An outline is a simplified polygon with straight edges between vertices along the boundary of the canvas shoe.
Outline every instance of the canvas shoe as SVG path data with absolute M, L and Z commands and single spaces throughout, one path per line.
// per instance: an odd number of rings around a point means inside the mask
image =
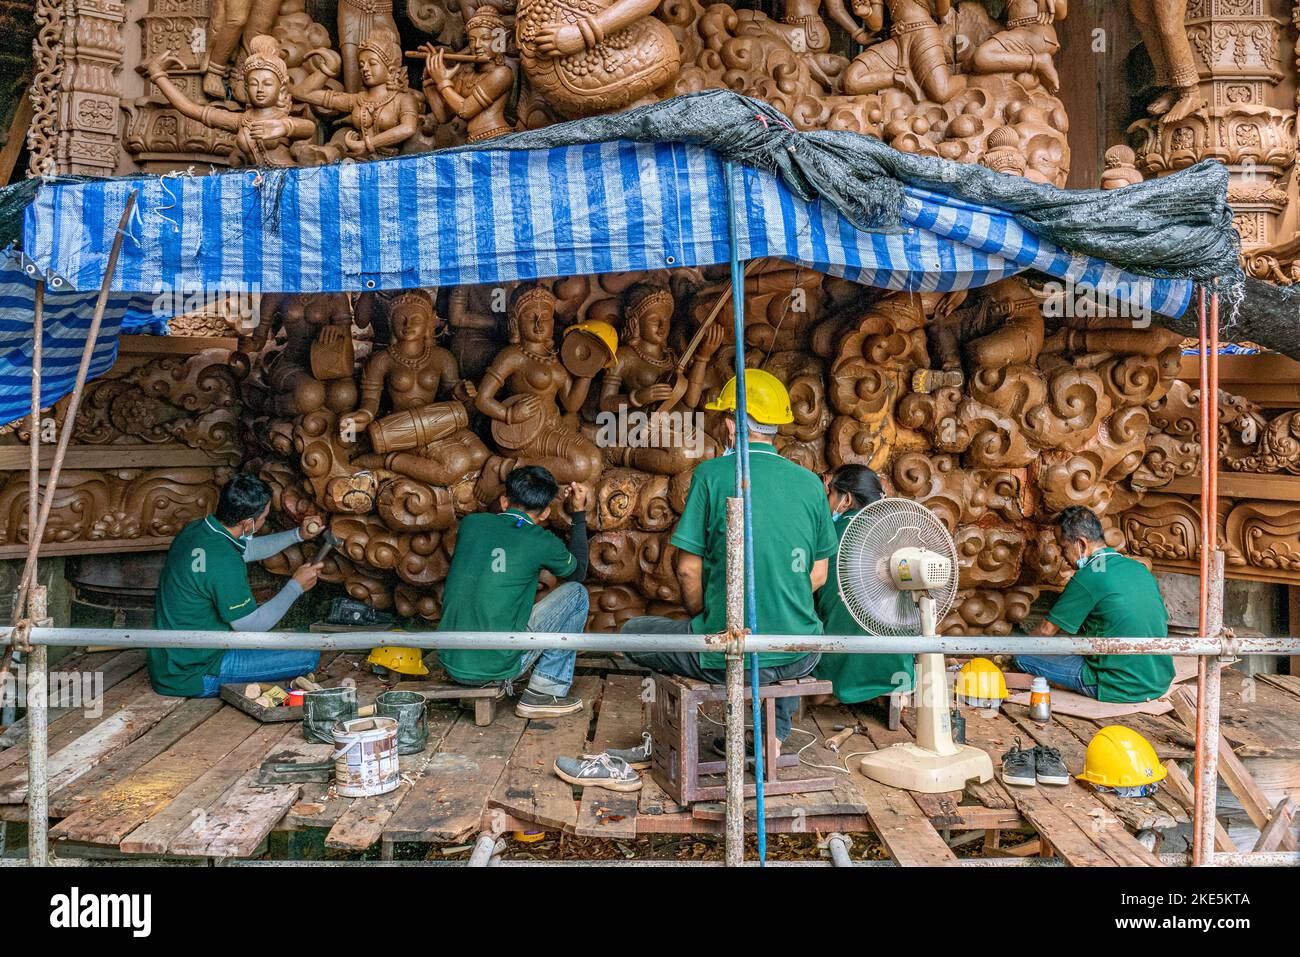
M 554 762 L 554 771 L 562 780 L 579 787 L 594 786 L 622 792 L 639 791 L 642 786 L 641 776 L 624 761 L 607 753 L 588 758 L 557 757 Z
M 1038 744 L 1033 750 L 1036 780 L 1038 784 L 1053 785 L 1068 785 L 1070 781 L 1070 775 L 1058 749 Z
M 515 712 L 517 716 L 528 718 L 550 717 L 567 715 L 581 712 L 584 706 L 581 698 L 572 696 L 559 696 L 539 693 L 531 690 L 525 690 L 521 695 L 516 705 Z
M 1033 786 L 1037 783 L 1035 751 L 1021 748 L 1021 738 L 1015 737 L 1015 744 L 1002 755 L 1002 779 L 1005 784 L 1020 786 Z
M 607 754 L 612 758 L 623 760 L 630 767 L 637 770 L 649 769 L 652 762 L 652 737 L 650 731 L 645 731 L 642 737 L 642 743 L 636 747 L 624 749 L 608 749 L 602 753 Z M 583 754 L 584 759 L 594 759 L 600 757 L 599 753 Z

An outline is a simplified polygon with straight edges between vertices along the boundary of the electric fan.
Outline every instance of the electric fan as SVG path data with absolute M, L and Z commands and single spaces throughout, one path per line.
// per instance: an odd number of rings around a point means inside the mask
M 937 635 L 937 624 L 953 604 L 957 588 L 957 563 L 955 543 L 942 522 L 927 508 L 906 499 L 886 498 L 864 508 L 849 523 L 838 549 L 837 568 L 840 597 L 853 617 L 867 633 L 880 636 Z M 913 693 L 917 708 L 916 743 L 899 744 L 871 753 L 860 762 L 865 776 L 891 786 L 927 794 L 961 790 L 968 780 L 990 781 L 993 772 L 990 757 L 980 748 L 953 744 L 944 660 L 941 653 L 918 654 Z

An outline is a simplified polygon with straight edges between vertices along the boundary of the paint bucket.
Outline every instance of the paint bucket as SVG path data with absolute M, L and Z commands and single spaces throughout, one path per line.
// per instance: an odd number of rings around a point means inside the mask
M 339 795 L 350 797 L 362 797 L 382 795 L 394 790 L 400 785 L 399 760 L 397 748 L 398 722 L 395 718 L 376 716 L 337 721 L 331 735 L 336 748 L 333 756 L 336 788 Z
M 356 687 L 343 686 L 306 693 L 303 699 L 303 735 L 307 741 L 334 744 L 333 729 L 336 722 L 357 717 Z
M 396 690 L 382 693 L 376 699 L 376 713 L 381 716 L 392 718 L 398 721 L 397 744 L 399 754 L 412 754 L 424 751 L 428 742 L 428 732 L 426 712 L 427 699 L 423 694 L 414 691 Z

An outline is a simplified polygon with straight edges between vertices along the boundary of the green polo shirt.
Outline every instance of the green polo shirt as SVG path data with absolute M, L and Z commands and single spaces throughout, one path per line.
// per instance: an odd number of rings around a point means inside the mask
M 914 656 L 902 654 L 823 654 L 813 674 L 819 679 L 832 681 L 837 699 L 846 704 L 855 703 L 900 691 L 910 691 L 914 682 Z M 815 594 L 816 609 L 826 633 L 830 635 L 867 635 L 849 612 L 839 593 L 837 561 L 831 559 L 827 583 Z M 840 541 L 856 512 L 841 514 L 833 521 Z
M 155 628 L 181 631 L 232 630 L 232 622 L 253 612 L 256 608 L 243 558 L 245 544 L 229 534 L 212 515 L 187 524 L 171 543 L 162 571 L 155 601 Z M 220 649 L 181 648 L 154 648 L 147 651 L 148 672 L 155 692 L 171 696 L 202 696 L 204 675 L 217 674 L 224 651 Z
M 1162 638 L 1167 636 L 1167 612 L 1155 578 L 1144 565 L 1108 547 L 1093 553 L 1083 567 L 1076 572 L 1047 616 L 1062 632 L 1091 637 L 1109 637 Z M 1168 690 L 1174 675 L 1172 657 L 1168 655 L 1086 655 L 1082 681 L 1098 687 L 1098 699 L 1107 702 L 1140 702 L 1157 698 Z
M 440 631 L 472 631 L 525 632 L 534 606 L 540 570 L 544 568 L 562 578 L 574 573 L 578 562 L 558 536 L 534 524 L 524 511 L 510 509 L 498 514 L 477 513 L 466 516 L 459 525 L 452 561 L 445 585 Z M 523 652 L 519 650 L 487 650 L 441 649 L 438 654 L 439 663 L 458 681 L 472 683 L 511 679 L 518 675 Z
M 757 620 L 754 632 L 760 634 L 822 634 L 822 623 L 816 613 L 810 576 L 813 562 L 834 555 L 837 541 L 824 488 L 816 474 L 782 457 L 769 443 L 750 444 L 751 509 Z M 694 634 L 711 634 L 726 630 L 726 501 L 736 494 L 735 458 L 729 454 L 696 465 L 685 507 L 670 542 L 677 548 L 703 558 L 704 611 L 691 621 Z M 761 668 L 788 663 L 805 656 L 798 653 L 760 653 Z M 701 653 L 702 668 L 725 669 L 724 656 L 719 652 Z

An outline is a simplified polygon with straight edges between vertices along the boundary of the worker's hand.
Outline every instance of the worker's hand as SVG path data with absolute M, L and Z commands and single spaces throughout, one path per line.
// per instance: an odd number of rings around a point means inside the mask
M 304 592 L 310 591 L 316 585 L 324 563 L 304 563 L 293 572 L 292 579 L 298 583 Z
M 590 496 L 588 489 L 585 485 L 575 482 L 570 484 L 566 487 L 565 498 L 566 511 L 570 514 L 575 514 L 587 511 Z
M 316 538 L 323 532 L 326 526 L 326 520 L 319 515 L 314 513 L 310 513 L 304 517 L 299 527 L 300 538 L 304 541 Z

